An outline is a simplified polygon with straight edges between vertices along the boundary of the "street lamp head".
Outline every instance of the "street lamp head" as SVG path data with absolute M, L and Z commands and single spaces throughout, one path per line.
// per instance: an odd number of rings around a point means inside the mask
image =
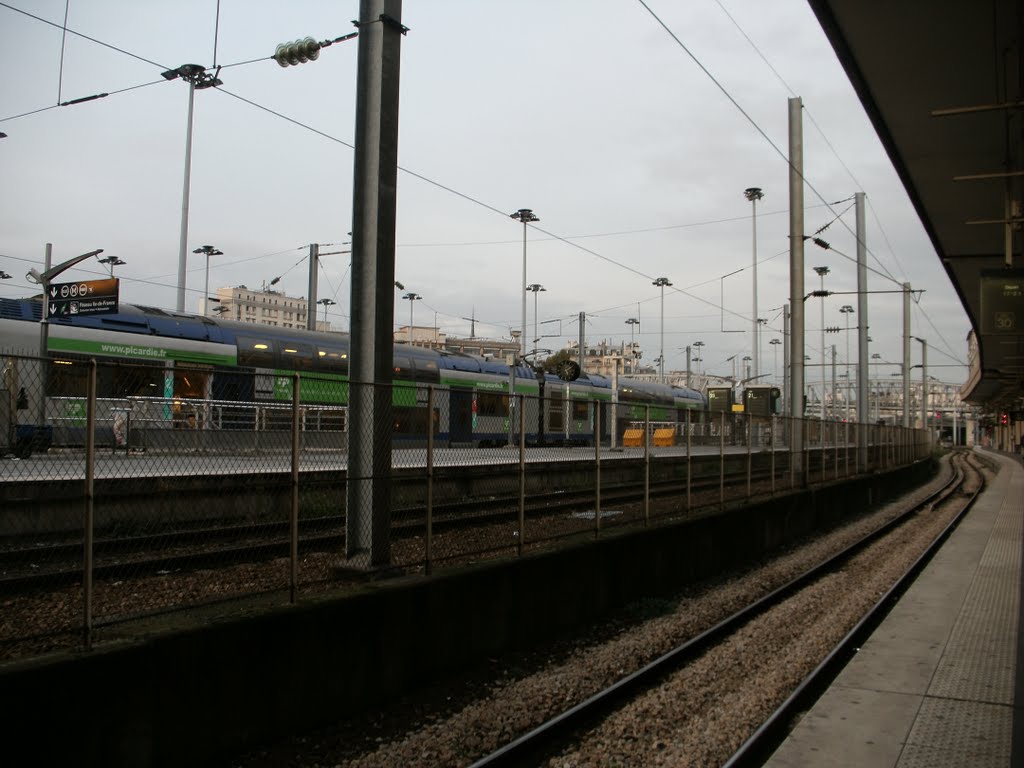
M 223 252 L 211 245 L 203 245 L 192 252 L 198 254 L 204 254 L 208 256 L 223 255 Z
M 817 266 L 819 267 L 814 267 L 814 271 L 821 277 L 823 277 L 831 272 L 829 266 Z
M 325 307 L 332 306 L 336 304 L 336 302 L 329 298 L 324 298 L 317 301 L 317 303 L 322 305 Z
M 841 313 L 846 314 L 852 313 L 856 310 L 850 305 L 844 305 L 839 310 Z
M 533 213 L 532 209 L 522 208 L 511 214 L 510 217 L 521 221 L 524 225 L 531 222 L 535 222 L 541 220 Z
M 175 69 L 167 70 L 160 74 L 167 80 L 174 80 L 180 77 L 183 80 L 195 86 L 196 89 L 205 89 L 211 87 L 215 87 L 223 84 L 215 74 L 206 73 L 206 68 L 201 65 L 193 64 L 185 64 Z M 218 67 L 217 74 L 219 74 L 220 68 Z
M 413 301 L 422 299 L 423 297 L 413 292 L 408 292 L 410 293 L 404 294 L 402 298 L 408 300 Z
M 43 276 L 35 268 L 31 268 L 26 274 L 26 279 L 36 284 L 43 284 Z
M 118 257 L 113 255 L 102 258 L 98 258 L 99 263 L 108 265 L 112 268 L 116 266 L 121 266 L 127 263 Z
M 638 325 L 640 324 L 640 320 L 636 318 L 629 318 L 624 322 L 632 326 Z
M 672 286 L 672 282 L 666 277 L 660 277 L 651 283 L 655 286 L 661 287 Z
M 546 289 L 542 285 L 538 284 L 531 284 L 526 287 L 526 291 L 535 293 L 540 292 L 546 292 Z
M 11 275 L 2 270 L 0 270 L 0 280 L 12 279 Z
M 774 338 L 769 341 L 770 346 L 771 345 L 778 345 L 782 343 L 781 340 L 777 338 Z
M 700 347 L 704 346 L 704 342 L 698 340 L 693 343 L 693 346 L 700 348 Z
M 745 190 L 744 194 L 747 200 L 753 202 L 759 200 L 763 198 L 763 193 L 761 188 L 755 187 L 750 187 Z

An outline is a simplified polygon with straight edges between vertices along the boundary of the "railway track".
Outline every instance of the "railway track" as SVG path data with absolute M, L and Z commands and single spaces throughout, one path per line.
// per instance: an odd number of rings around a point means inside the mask
M 984 486 L 979 469 L 963 453 L 954 457 L 954 474 L 944 486 L 875 531 L 658 658 L 563 711 L 472 764 L 476 768 L 540 764 L 565 765 L 588 764 L 588 756 L 603 754 L 615 765 L 615 756 L 595 733 L 599 723 L 611 721 L 630 710 L 644 709 L 647 718 L 673 722 L 671 710 L 654 715 L 649 699 L 657 699 L 657 692 L 690 664 L 736 638 L 737 634 L 774 611 L 786 612 L 786 606 L 846 568 L 856 558 L 880 546 L 919 519 L 949 504 L 959 508 L 930 544 L 812 670 L 784 699 L 733 753 L 724 753 L 729 767 L 759 765 L 781 739 L 795 714 L 802 710 L 824 689 L 856 648 L 884 616 L 895 597 L 904 590 L 970 508 Z M 637 738 L 639 752 L 622 764 L 673 764 L 669 747 L 657 738 L 646 741 Z M 708 712 L 687 712 L 686 717 L 716 719 L 713 705 Z M 625 726 L 608 724 L 608 730 L 621 735 Z M 758 645 L 749 638 L 739 644 L 748 649 Z M 704 697 L 712 704 L 720 698 L 711 692 Z M 704 764 L 704 760 L 682 761 L 678 764 Z M 960 493 L 966 484 L 973 488 L 969 494 Z M 655 750 L 645 758 L 642 748 Z M 671 693 L 661 698 L 677 699 Z
M 100 537 L 94 541 L 94 578 L 117 578 L 260 561 L 282 556 L 289 544 L 290 530 L 288 521 L 246 523 L 242 525 L 204 526 L 141 535 Z M 63 586 L 81 581 L 82 541 L 62 539 L 0 549 L 0 594 Z M 452 501 L 432 506 L 432 528 L 437 534 L 514 521 L 518 514 L 518 495 L 509 495 Z M 603 506 L 639 504 L 644 498 L 657 499 L 702 495 L 719 489 L 723 477 L 702 477 L 690 481 L 666 480 L 647 483 L 646 492 L 643 481 L 601 487 L 601 497 Z M 338 551 L 344 546 L 345 517 L 341 515 L 304 518 L 299 522 L 299 552 Z M 530 521 L 595 507 L 593 489 L 532 494 L 525 504 L 525 514 Z M 422 536 L 426 522 L 426 508 L 419 506 L 395 510 L 392 529 L 398 539 Z M 766 483 L 771 477 L 770 470 L 754 470 L 748 475 L 752 484 Z M 730 485 L 747 480 L 746 472 L 725 474 L 724 482 Z

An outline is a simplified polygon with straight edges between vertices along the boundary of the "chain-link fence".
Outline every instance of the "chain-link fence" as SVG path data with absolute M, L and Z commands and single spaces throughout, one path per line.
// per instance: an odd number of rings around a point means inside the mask
M 898 428 L 702 410 L 687 404 L 633 401 L 567 384 L 516 383 L 515 394 L 493 381 L 448 383 L 408 382 L 376 387 L 307 372 L 219 370 L 208 366 L 127 364 L 78 359 L 47 360 L 0 356 L 0 524 L 1 658 L 116 637 L 123 622 L 226 599 L 267 595 L 274 601 L 389 569 L 415 573 L 492 558 L 516 557 L 534 548 L 592 539 L 606 529 L 650 525 L 707 514 L 766 495 L 906 464 L 930 452 L 927 434 Z

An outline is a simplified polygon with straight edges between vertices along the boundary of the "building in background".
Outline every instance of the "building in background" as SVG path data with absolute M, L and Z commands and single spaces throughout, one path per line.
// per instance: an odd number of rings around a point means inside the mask
M 207 315 L 213 317 L 221 316 L 233 320 L 285 328 L 296 328 L 305 329 L 307 325 L 308 302 L 306 298 L 289 296 L 282 292 L 270 290 L 265 287 L 259 290 L 248 289 L 245 285 L 232 287 L 218 288 L 216 292 L 216 299 L 210 299 L 207 310 Z M 328 332 L 332 331 L 330 322 L 316 319 L 316 330 Z

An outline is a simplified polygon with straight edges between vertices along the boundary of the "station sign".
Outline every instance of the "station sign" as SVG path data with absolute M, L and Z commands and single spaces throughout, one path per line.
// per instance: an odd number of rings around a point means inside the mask
M 980 316 L 981 334 L 986 335 L 1024 335 L 1024 270 L 1008 269 L 1006 270 L 983 270 L 981 274 L 981 309 Z
M 733 399 L 733 391 L 731 387 L 709 387 L 707 391 L 708 403 L 709 410 L 713 412 L 731 412 L 734 404 Z
M 117 312 L 119 307 L 119 281 L 116 277 L 100 280 L 82 281 L 71 283 L 51 284 L 48 288 L 46 298 L 46 318 L 65 318 L 86 315 L 104 314 Z

